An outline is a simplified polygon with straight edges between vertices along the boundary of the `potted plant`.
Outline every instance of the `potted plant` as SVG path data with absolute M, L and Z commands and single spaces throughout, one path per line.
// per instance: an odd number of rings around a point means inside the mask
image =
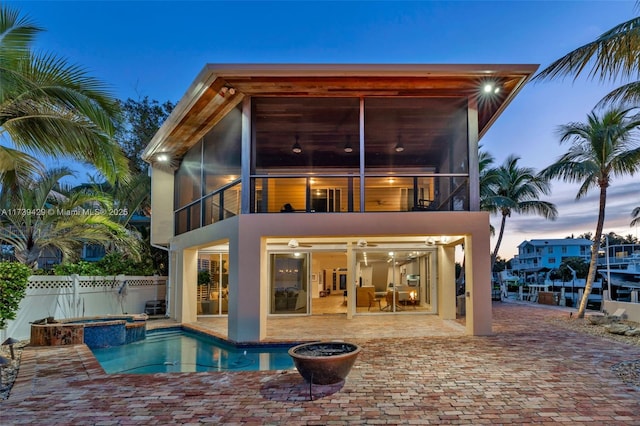
M 199 286 L 203 285 L 207 285 L 210 284 L 211 280 L 211 275 L 209 271 L 207 270 L 202 270 L 198 271 L 198 276 L 197 281 Z

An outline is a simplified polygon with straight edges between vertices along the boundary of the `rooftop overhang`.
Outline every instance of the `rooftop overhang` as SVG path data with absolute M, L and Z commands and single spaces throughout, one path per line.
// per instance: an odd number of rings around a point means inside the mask
M 478 107 L 478 137 L 482 137 L 537 69 L 538 65 L 527 64 L 513 65 L 501 64 L 497 65 L 387 64 L 207 64 L 199 74 L 142 154 L 143 159 L 151 163 L 159 154 L 168 154 L 174 158 L 179 158 L 246 96 L 356 97 L 361 96 L 406 96 L 467 97 Z M 497 91 L 485 92 L 486 84 L 492 84 Z

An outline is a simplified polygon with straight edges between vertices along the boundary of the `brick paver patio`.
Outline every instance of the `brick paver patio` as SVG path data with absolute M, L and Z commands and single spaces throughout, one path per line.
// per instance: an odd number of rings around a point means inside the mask
M 522 305 L 495 303 L 494 308 L 494 337 L 442 336 L 350 339 L 361 345 L 363 350 L 346 381 L 340 385 L 312 387 L 313 401 L 309 397 L 309 387 L 295 371 L 187 373 L 144 375 L 106 375 L 85 345 L 60 348 L 25 349 L 18 379 L 8 400 L 0 402 L 0 424 L 63 424 L 120 425 L 143 424 L 163 425 L 178 424 L 245 425 L 462 424 L 549 424 L 640 425 L 640 392 L 617 377 L 609 368 L 618 362 L 640 359 L 640 347 L 618 343 L 560 328 L 544 320 L 550 316 L 569 314 L 565 311 Z M 420 315 L 412 318 L 419 328 Z

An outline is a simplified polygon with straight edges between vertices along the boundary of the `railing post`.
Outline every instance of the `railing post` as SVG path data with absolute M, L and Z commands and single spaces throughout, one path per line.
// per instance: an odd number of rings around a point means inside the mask
M 73 314 L 71 314 L 75 317 L 79 317 L 78 310 L 77 312 L 78 306 L 78 300 L 79 286 L 80 278 L 78 274 L 72 274 L 71 277 L 72 277 L 73 293 L 72 299 L 73 307 Z

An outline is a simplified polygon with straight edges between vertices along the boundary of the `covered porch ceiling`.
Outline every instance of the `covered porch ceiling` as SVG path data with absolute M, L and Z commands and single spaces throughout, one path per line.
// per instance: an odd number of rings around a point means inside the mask
M 275 97 L 279 96 L 298 97 L 358 97 L 362 96 L 468 98 L 471 104 L 477 104 L 479 138 L 483 135 L 537 69 L 539 65 L 476 65 L 370 64 L 366 65 L 332 64 L 207 64 L 142 154 L 142 158 L 151 163 L 159 153 L 167 153 L 178 159 L 246 96 Z M 493 89 L 488 92 L 484 90 L 489 83 Z

